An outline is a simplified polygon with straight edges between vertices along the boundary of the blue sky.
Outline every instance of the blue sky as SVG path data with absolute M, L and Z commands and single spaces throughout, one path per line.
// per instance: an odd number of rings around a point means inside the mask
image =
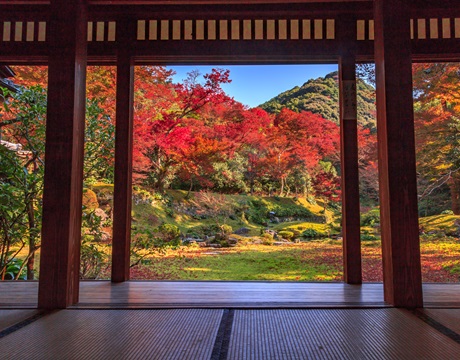
M 224 84 L 223 87 L 227 94 L 233 97 L 238 101 L 251 107 L 257 106 L 284 91 L 291 89 L 296 86 L 300 86 L 308 80 L 312 78 L 322 77 L 329 73 L 338 70 L 337 64 L 331 65 L 248 65 L 227 66 L 223 65 L 215 66 L 174 66 L 168 67 L 177 71 L 172 81 L 179 82 L 186 78 L 186 74 L 192 70 L 198 69 L 201 74 L 205 74 L 211 71 L 212 68 L 222 68 L 230 70 L 230 77 L 233 81 L 229 84 Z

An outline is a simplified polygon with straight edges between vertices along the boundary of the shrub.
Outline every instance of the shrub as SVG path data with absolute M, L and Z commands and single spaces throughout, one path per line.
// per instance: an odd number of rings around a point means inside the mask
M 290 240 L 294 237 L 294 233 L 291 231 L 282 231 L 278 232 L 278 235 L 285 239 Z
M 375 235 L 367 233 L 363 233 L 365 234 L 361 234 L 360 237 L 362 241 L 374 241 L 379 239 L 375 236 Z
M 189 237 L 197 237 L 202 238 L 206 236 L 212 236 L 221 235 L 226 236 L 232 233 L 234 229 L 230 225 L 224 224 L 220 226 L 214 224 L 209 225 L 201 225 L 193 227 L 188 229 L 186 235 Z
M 264 245 L 268 245 L 270 246 L 274 244 L 274 239 L 272 235 L 268 233 L 264 233 L 262 236 L 262 244 Z
M 83 189 L 82 204 L 85 211 L 89 212 L 93 211 L 99 207 L 99 202 L 98 204 L 97 196 L 95 192 L 91 190 L 86 188 L 87 189 Z
M 362 215 L 361 218 L 361 226 L 372 226 L 378 223 L 380 223 L 380 213 L 379 209 L 373 209 L 368 212 Z
M 220 226 L 221 231 L 223 235 L 228 235 L 232 234 L 233 230 L 233 229 L 230 225 L 224 224 Z
M 156 231 L 163 242 L 168 243 L 177 243 L 180 239 L 181 234 L 180 230 L 176 225 L 170 224 L 163 224 L 158 227 Z
M 15 258 L 13 260 L 9 262 L 6 268 L 5 279 L 6 280 L 26 280 L 26 273 L 24 264 L 22 260 Z
M 317 230 L 313 229 L 314 228 L 309 228 L 304 231 L 303 230 L 302 236 L 308 238 L 313 238 L 318 237 L 318 234 Z
M 302 232 L 296 229 L 292 229 L 292 228 L 287 231 L 291 231 L 293 233 L 294 237 L 298 237 L 301 236 Z
M 454 212 L 451 210 L 445 210 L 440 213 L 443 215 L 454 215 Z
M 84 239 L 81 244 L 80 267 L 80 279 L 97 279 L 101 271 L 107 257 L 105 253 L 98 248 L 95 244 L 88 240 Z
M 202 238 L 206 236 L 212 236 L 219 232 L 221 230 L 215 225 L 197 225 L 199 226 L 195 226 L 188 229 L 186 235 L 189 237 L 193 237 Z

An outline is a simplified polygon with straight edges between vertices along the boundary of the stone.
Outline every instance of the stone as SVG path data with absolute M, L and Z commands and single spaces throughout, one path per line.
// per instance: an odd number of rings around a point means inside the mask
M 235 234 L 240 235 L 245 235 L 249 233 L 249 229 L 245 227 L 242 227 L 234 231 Z
M 107 233 L 109 232 L 102 231 L 101 234 L 101 241 L 105 242 L 110 241 L 111 237 L 111 234 Z
M 237 244 L 239 240 L 236 238 L 231 237 L 227 240 L 228 244 Z
M 94 211 L 94 215 L 98 217 L 100 217 L 102 222 L 106 221 L 108 218 L 108 216 L 103 209 L 99 208 L 96 208 Z

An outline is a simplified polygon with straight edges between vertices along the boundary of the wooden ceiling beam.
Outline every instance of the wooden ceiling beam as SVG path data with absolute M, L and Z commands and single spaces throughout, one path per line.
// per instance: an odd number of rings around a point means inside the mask
M 209 1 L 205 12 L 199 2 L 181 1 L 141 1 L 135 2 L 119 1 L 90 1 L 88 17 L 92 27 L 92 41 L 88 41 L 88 62 L 115 63 L 117 49 L 121 46 L 116 39 L 107 42 L 107 24 L 104 30 L 103 40 L 98 39 L 96 33 L 101 22 L 137 21 L 143 19 L 146 23 L 156 19 L 158 28 L 162 20 L 169 20 L 171 35 L 173 21 L 181 21 L 181 40 L 159 40 L 149 40 L 139 41 L 133 37 L 133 56 L 139 61 L 146 62 L 178 63 L 203 62 L 236 63 L 280 63 L 335 61 L 347 49 L 353 47 L 357 61 L 373 60 L 373 43 L 369 34 L 373 16 L 372 1 L 358 1 L 354 0 L 326 2 L 293 0 L 288 3 L 277 1 L 241 2 Z M 9 1 L 7 6 L 5 1 L 0 0 L 0 61 L 13 63 L 29 61 L 36 63 L 46 63 L 49 50 L 47 40 L 38 40 L 39 24 L 49 23 L 49 6 L 43 1 Z M 439 2 L 428 0 L 413 0 L 412 11 L 414 38 L 411 43 L 414 61 L 432 61 L 460 59 L 460 43 L 459 34 L 460 8 L 451 1 Z M 263 20 L 265 25 L 268 20 L 285 21 L 285 32 L 289 32 L 289 21 L 294 18 L 300 23 L 306 18 L 312 23 L 317 19 L 335 19 L 335 39 L 301 39 L 270 40 L 255 40 L 254 20 Z M 222 20 L 233 21 L 240 20 L 240 40 L 185 40 L 184 20 L 190 21 Z M 361 40 L 351 38 L 344 29 L 344 23 L 353 24 L 358 20 L 365 24 L 363 32 L 365 38 Z M 244 20 L 252 20 L 252 38 L 243 40 Z M 32 39 L 27 39 L 28 26 L 36 27 Z M 17 31 L 22 31 L 22 38 L 16 39 Z M 434 25 L 437 33 L 431 33 Z M 447 20 L 449 29 L 444 29 Z M 8 40 L 3 39 L 6 31 Z M 443 35 L 448 30 L 449 36 Z M 302 32 L 302 27 L 297 31 Z

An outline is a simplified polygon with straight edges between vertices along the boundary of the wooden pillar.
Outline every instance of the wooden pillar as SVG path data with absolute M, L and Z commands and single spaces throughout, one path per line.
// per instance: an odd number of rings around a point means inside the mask
M 116 111 L 116 128 L 115 161 L 114 205 L 113 222 L 112 282 L 121 282 L 129 280 L 130 272 L 130 251 L 131 229 L 132 185 L 132 157 L 133 135 L 133 105 L 134 83 L 134 68 L 132 58 L 129 52 L 129 42 L 132 25 L 131 23 L 116 25 L 121 30 L 117 33 L 117 37 L 121 42 L 122 46 L 117 58 L 117 80 Z
M 86 2 L 82 0 L 52 0 L 50 4 L 50 17 L 48 35 L 50 43 L 47 120 L 46 137 L 42 232 L 42 237 L 38 307 L 46 309 L 64 308 L 78 302 L 79 286 L 79 274 L 82 202 L 83 156 L 84 140 L 86 61 L 86 31 L 87 27 Z
M 344 266 L 344 282 L 351 284 L 362 284 L 362 278 L 360 228 L 359 174 L 358 162 L 357 121 L 357 107 L 356 82 L 355 59 L 353 55 L 347 54 L 340 59 L 339 68 L 340 110 L 341 154 L 342 207 L 343 258 Z
M 395 306 L 412 308 L 423 306 L 418 221 L 415 157 L 414 124 L 412 89 L 412 75 L 409 2 L 405 0 L 375 0 L 374 5 L 375 31 L 375 51 L 377 94 L 377 119 L 379 163 L 380 204 L 385 301 Z

